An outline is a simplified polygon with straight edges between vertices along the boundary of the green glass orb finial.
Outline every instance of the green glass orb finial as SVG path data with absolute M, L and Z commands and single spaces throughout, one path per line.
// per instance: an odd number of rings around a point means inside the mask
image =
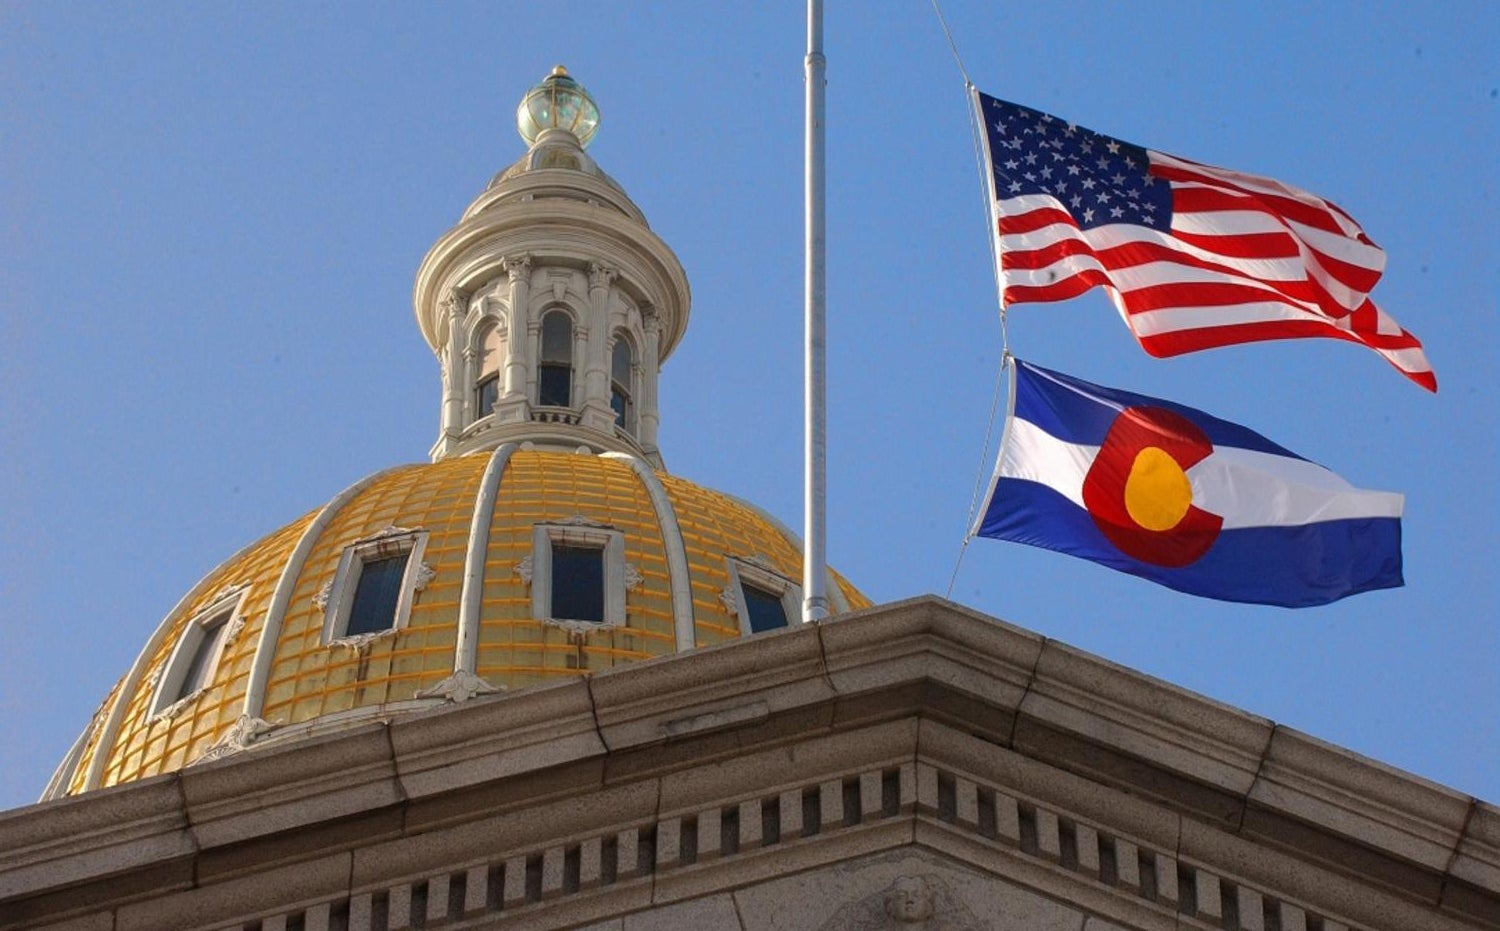
M 543 132 L 550 129 L 561 129 L 572 133 L 582 146 L 587 146 L 597 132 L 600 116 L 598 107 L 585 89 L 571 77 L 563 66 L 557 65 L 551 73 L 525 95 L 517 110 L 517 125 L 519 133 L 530 147 Z

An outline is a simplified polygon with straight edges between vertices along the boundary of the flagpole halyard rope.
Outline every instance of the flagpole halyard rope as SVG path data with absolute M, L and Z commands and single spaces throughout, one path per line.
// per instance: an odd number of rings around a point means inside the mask
M 1007 346 L 1003 351 L 994 386 L 981 459 L 971 498 L 968 521 L 965 532 L 945 596 L 951 598 L 963 557 L 969 544 L 974 537 L 975 516 L 978 508 L 986 475 L 984 467 L 989 460 L 988 450 L 990 446 L 1001 393 L 1001 388 L 1007 367 L 1013 365 L 1013 358 Z
M 937 0 L 932 0 L 932 6 L 945 36 L 952 54 L 966 86 L 971 87 L 972 85 L 948 25 Z
M 995 276 L 998 312 L 1001 332 L 1001 363 L 998 367 L 981 455 L 976 474 L 965 531 L 945 596 L 951 597 L 966 549 L 973 538 L 973 527 L 987 473 L 986 469 L 1006 366 L 1010 364 L 1012 357 L 1009 341 L 1007 312 L 1003 299 L 1003 285 L 1000 277 L 991 186 L 985 172 L 986 161 L 982 147 L 982 115 L 978 109 L 976 90 L 965 67 L 955 41 L 937 0 L 931 0 L 934 11 L 964 83 L 966 101 L 970 119 L 971 137 L 977 177 L 981 185 L 988 229 L 986 234 Z
M 951 600 L 957 577 L 961 567 L 963 557 L 972 538 L 966 533 L 959 550 L 955 563 L 944 597 Z

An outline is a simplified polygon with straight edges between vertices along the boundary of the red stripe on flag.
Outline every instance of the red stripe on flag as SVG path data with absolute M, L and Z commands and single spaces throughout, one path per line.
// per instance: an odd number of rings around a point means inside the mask
M 1001 255 L 1002 268 L 1009 270 L 1035 270 L 1044 268 L 1070 256 L 1081 255 L 1096 255 L 1095 250 L 1083 239 L 1070 238 L 1054 241 L 1040 248 L 1028 250 L 1005 250 Z
M 1041 208 L 1014 215 L 1003 215 L 998 218 L 998 230 L 1001 235 L 1016 235 L 1028 233 L 1055 224 L 1065 224 L 1077 228 L 1076 221 L 1068 212 L 1060 208 Z
M 1273 302 L 1285 304 L 1305 313 L 1311 313 L 1303 304 L 1266 288 L 1227 282 L 1205 282 L 1201 283 L 1167 283 L 1121 292 L 1121 298 L 1129 313 L 1142 313 L 1179 307 L 1229 307 L 1245 304 Z
M 1351 312 L 1314 279 L 1281 280 L 1261 278 L 1228 264 L 1208 260 L 1171 246 L 1149 241 L 1135 241 L 1105 248 L 1093 248 L 1084 240 L 1071 237 L 1052 241 L 1032 249 L 1004 249 L 1000 255 L 1002 271 L 1043 269 L 1070 256 L 1091 255 L 1109 272 L 1116 273 L 1151 263 L 1166 263 L 1210 272 L 1224 277 L 1222 282 L 1187 281 L 1180 284 L 1187 289 L 1232 286 L 1244 288 L 1245 300 L 1266 300 L 1280 294 L 1286 302 L 1302 309 L 1314 306 L 1331 319 L 1340 319 Z M 1208 298 L 1194 299 L 1192 289 L 1180 292 L 1186 303 L 1211 303 L 1229 305 L 1240 301 Z M 1230 258 L 1286 258 L 1282 256 L 1226 256 Z M 1016 287 L 1033 288 L 1037 285 L 1006 285 L 1007 294 Z M 1124 288 L 1124 282 L 1112 280 L 1108 282 Z M 1050 299 L 1033 296 L 1025 299 L 1033 301 Z M 1021 302 L 1021 298 L 1011 298 L 1007 303 Z M 1141 289 L 1128 289 L 1127 293 L 1136 293 Z
M 1170 357 L 1200 350 L 1257 341 L 1330 336 L 1335 335 L 1326 324 L 1315 320 L 1276 320 L 1180 330 L 1137 337 L 1142 346 L 1150 355 L 1160 358 Z
M 1327 207 L 1333 206 L 1322 200 L 1323 206 L 1317 206 L 1286 196 L 1239 187 L 1215 175 L 1195 172 L 1172 166 L 1153 162 L 1149 174 L 1177 182 L 1206 184 L 1242 194 L 1248 199 L 1260 202 L 1260 209 L 1271 215 L 1288 217 L 1306 225 L 1339 235 L 1347 235 L 1346 230 Z M 1347 217 L 1340 209 L 1339 215 Z
M 1411 345 L 1391 347 L 1374 345 L 1355 334 L 1334 328 L 1316 320 L 1300 321 L 1268 321 L 1174 331 L 1137 338 L 1143 349 L 1153 357 L 1164 358 L 1202 350 L 1252 342 L 1314 337 L 1331 337 L 1378 349 L 1420 348 L 1420 343 L 1408 334 Z M 1388 359 L 1408 379 L 1435 393 L 1437 389 L 1435 374 L 1429 369 L 1416 370 L 1405 368 Z
M 1090 269 L 1077 272 L 1065 277 L 1060 277 L 1056 282 L 1042 286 L 1033 286 L 1027 285 L 1007 287 L 1004 292 L 1004 307 L 1015 303 L 1046 302 L 1064 300 L 1080 295 L 1099 285 L 1109 285 L 1109 279 L 1105 274 L 1096 270 Z

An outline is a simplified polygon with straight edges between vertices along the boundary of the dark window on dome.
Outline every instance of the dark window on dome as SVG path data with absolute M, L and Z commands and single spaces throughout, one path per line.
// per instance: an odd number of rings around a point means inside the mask
M 476 419 L 491 415 L 498 399 L 500 375 L 505 363 L 506 349 L 506 339 L 498 325 L 492 325 L 484 334 L 479 346 L 478 371 L 475 382 L 474 415 Z
M 349 619 L 342 636 L 350 637 L 387 630 L 395 626 L 397 608 L 410 553 L 403 553 L 398 555 L 370 560 L 362 564 L 350 610 Z
M 634 364 L 634 355 L 632 347 L 627 338 L 622 334 L 617 339 L 612 351 L 611 366 L 611 406 L 615 413 L 616 425 L 631 433 L 635 430 L 635 415 L 632 388 L 632 379 Z
M 530 586 L 532 617 L 576 630 L 579 625 L 606 625 L 621 626 L 625 624 L 627 592 L 641 580 L 638 571 L 624 561 L 624 535 L 619 529 L 597 524 L 581 516 L 564 525 L 533 524 L 532 555 L 516 568 Z
M 498 396 L 499 374 L 490 374 L 481 380 L 476 387 L 476 397 L 477 417 L 489 416 L 493 412 Z
M 573 331 L 571 319 L 563 311 L 550 311 L 543 316 L 542 321 L 540 358 L 538 368 L 538 404 L 545 406 L 571 406 Z
M 565 407 L 570 405 L 571 385 L 571 371 L 567 368 L 544 363 L 539 371 L 539 404 L 543 406 L 554 406 Z
M 781 596 L 749 584 L 741 584 L 746 611 L 748 612 L 751 631 L 756 633 L 788 626 L 786 610 Z
M 160 683 L 151 706 L 151 714 L 159 714 L 175 703 L 191 697 L 209 685 L 214 675 L 222 648 L 240 600 L 240 592 L 234 592 L 225 598 L 217 601 L 186 626 L 161 676 Z
M 551 616 L 556 619 L 586 621 L 602 623 L 604 619 L 604 550 L 600 548 L 560 544 L 553 542 L 551 556 Z
M 392 526 L 373 537 L 358 541 L 345 548 L 334 577 L 319 595 L 319 601 L 324 607 L 323 642 L 327 643 L 400 629 L 406 625 L 416 597 L 433 575 L 432 570 L 423 562 L 427 533 Z
M 205 686 L 207 678 L 228 626 L 232 611 L 224 611 L 203 625 L 196 625 L 197 641 L 193 648 L 175 695 L 171 700 L 176 701 L 194 694 Z
M 742 558 L 730 557 L 727 561 L 732 588 L 726 588 L 721 595 L 738 619 L 741 635 L 748 635 L 783 628 L 800 623 L 801 591 L 795 582 L 779 573 L 762 558 Z

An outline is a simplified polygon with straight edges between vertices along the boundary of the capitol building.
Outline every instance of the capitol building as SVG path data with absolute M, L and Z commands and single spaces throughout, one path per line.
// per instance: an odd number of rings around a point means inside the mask
M 801 540 L 756 504 L 674 476 L 659 440 L 658 382 L 690 327 L 689 275 L 623 188 L 587 153 L 601 112 L 584 87 L 560 67 L 524 95 L 516 115 L 525 154 L 494 177 L 420 261 L 413 293 L 414 317 L 441 370 L 440 418 L 429 462 L 371 474 L 225 560 L 179 599 L 117 682 L 97 684 L 102 702 L 35 805 L 0 814 L 0 928 L 96 931 L 396 931 L 400 929 L 916 929 L 1321 931 L 1500 928 L 1500 812 L 1495 806 L 933 596 L 875 606 L 851 580 L 829 570 L 830 619 L 801 622 Z

